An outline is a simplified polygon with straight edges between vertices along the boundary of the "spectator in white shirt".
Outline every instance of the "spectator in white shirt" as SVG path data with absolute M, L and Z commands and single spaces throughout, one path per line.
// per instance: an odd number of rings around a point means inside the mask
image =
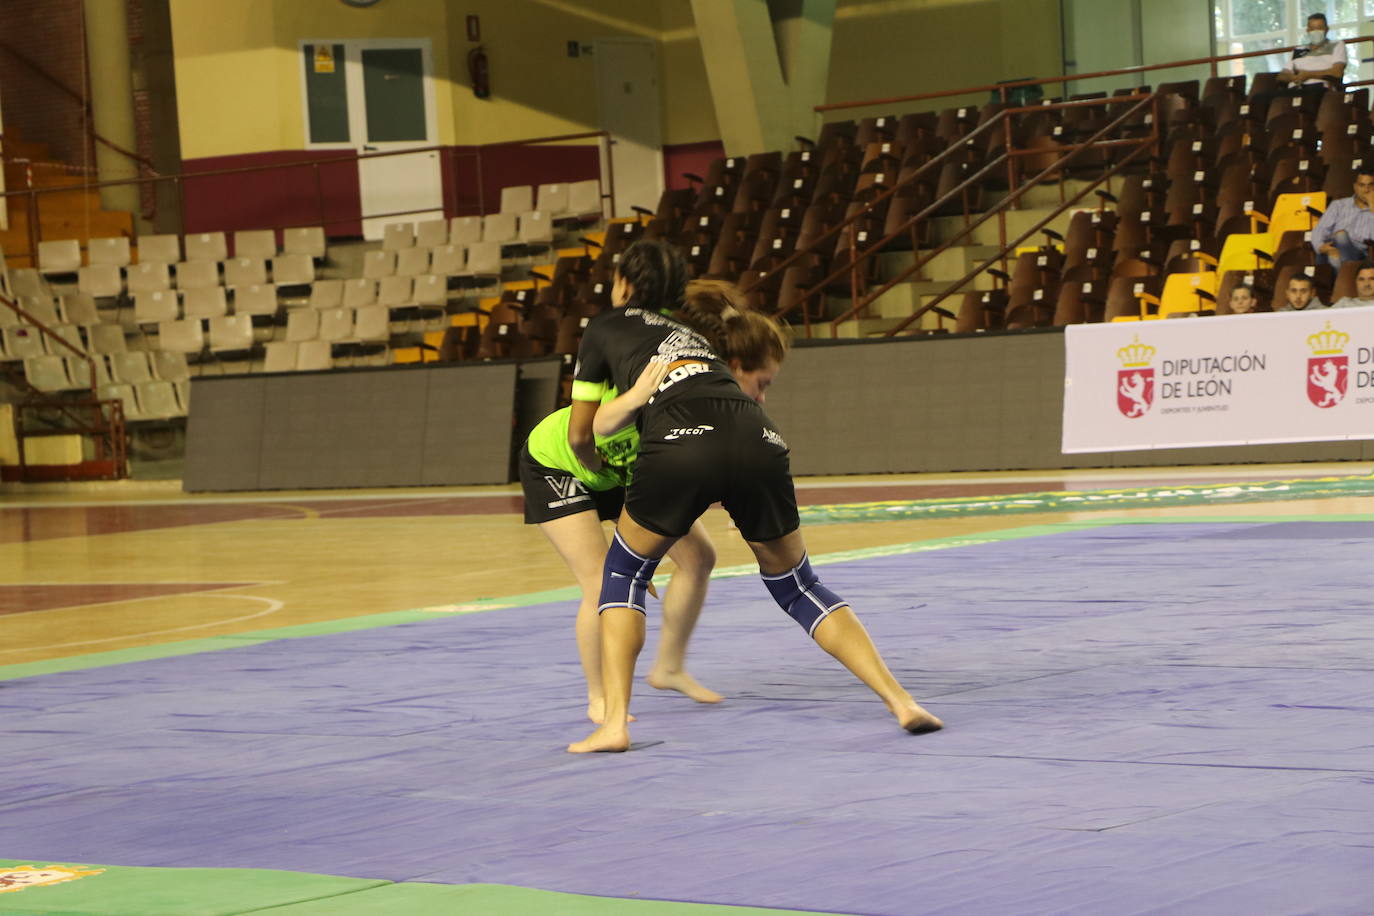
M 1342 41 L 1329 39 L 1326 15 L 1320 13 L 1309 15 L 1306 26 L 1306 45 L 1295 48 L 1290 57 L 1288 67 L 1279 74 L 1279 79 L 1291 87 L 1323 89 L 1341 84 L 1347 61 L 1346 47 Z
M 1278 79 L 1285 87 L 1274 92 L 1259 93 L 1252 102 L 1262 115 L 1267 115 L 1270 104 L 1276 98 L 1300 98 L 1314 105 L 1328 88 L 1341 86 L 1347 63 L 1347 51 L 1343 42 L 1329 38 L 1326 16 L 1320 12 L 1308 17 L 1306 27 L 1306 41 L 1291 52 L 1287 65 L 1278 75 Z
M 1352 297 L 1346 297 L 1332 304 L 1331 308 L 1369 307 L 1374 305 L 1374 261 L 1362 261 L 1359 266 L 1356 275 L 1356 295 Z

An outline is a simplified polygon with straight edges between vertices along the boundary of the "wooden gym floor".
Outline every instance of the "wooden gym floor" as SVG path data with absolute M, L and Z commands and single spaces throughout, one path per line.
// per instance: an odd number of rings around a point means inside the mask
M 184 495 L 175 481 L 96 484 L 5 485 L 0 491 L 0 667 L 33 663 L 401 611 L 452 612 L 467 603 L 566 588 L 573 579 L 536 527 L 521 524 L 519 486 Z M 1349 463 L 1122 470 L 1018 472 L 798 479 L 799 501 L 804 507 L 873 501 L 1280 480 L 1371 474 L 1368 463 Z M 1264 503 L 878 521 L 808 526 L 805 534 L 812 555 L 1091 519 L 1095 523 L 1117 518 L 1374 515 L 1374 496 Z M 714 509 L 705 517 L 723 566 L 751 564 L 753 559 L 722 511 Z M 570 600 L 568 638 L 572 639 L 573 604 Z

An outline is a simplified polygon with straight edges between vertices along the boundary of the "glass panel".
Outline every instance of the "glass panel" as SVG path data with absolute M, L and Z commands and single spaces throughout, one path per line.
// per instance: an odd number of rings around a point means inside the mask
M 1234 36 L 1244 36 L 1286 30 L 1287 18 L 1288 0 L 1232 0 L 1232 20 L 1230 34 Z
M 308 135 L 311 143 L 325 143 L 350 142 L 347 93 L 344 66 L 344 46 L 340 44 L 306 44 L 303 50 L 307 103 Z

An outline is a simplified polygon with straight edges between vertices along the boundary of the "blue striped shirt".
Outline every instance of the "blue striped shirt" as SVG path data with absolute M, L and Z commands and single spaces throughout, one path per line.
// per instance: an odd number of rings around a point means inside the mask
M 1359 244 L 1374 238 L 1374 210 L 1360 207 L 1354 196 L 1331 202 L 1311 233 L 1311 245 L 1319 255 L 1322 246 L 1328 243 L 1336 233 L 1343 230 L 1348 234 L 1352 242 Z

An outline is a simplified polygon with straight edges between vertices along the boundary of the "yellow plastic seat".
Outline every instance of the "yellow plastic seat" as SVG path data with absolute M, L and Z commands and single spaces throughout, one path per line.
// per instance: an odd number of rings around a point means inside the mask
M 1218 263 L 1217 271 L 1221 274 L 1233 269 L 1250 272 L 1259 269 L 1267 269 L 1271 263 L 1268 259 L 1262 259 L 1255 254 L 1256 249 L 1271 255 L 1274 249 L 1274 239 L 1269 233 L 1233 233 L 1226 237 Z
M 1215 272 L 1208 271 L 1199 273 L 1178 273 L 1170 275 L 1166 278 L 1163 294 L 1160 298 L 1159 317 L 1166 318 L 1171 315 L 1185 313 L 1195 313 L 1208 308 L 1214 308 L 1219 281 L 1218 276 Z M 1210 298 L 1199 296 L 1199 291 L 1206 293 Z
M 1314 227 L 1318 218 L 1309 212 L 1308 207 L 1324 212 L 1327 206 L 1327 195 L 1323 192 L 1282 193 L 1277 198 L 1268 221 L 1268 233 L 1275 239 L 1279 239 L 1284 232 L 1294 230 L 1308 231 Z

